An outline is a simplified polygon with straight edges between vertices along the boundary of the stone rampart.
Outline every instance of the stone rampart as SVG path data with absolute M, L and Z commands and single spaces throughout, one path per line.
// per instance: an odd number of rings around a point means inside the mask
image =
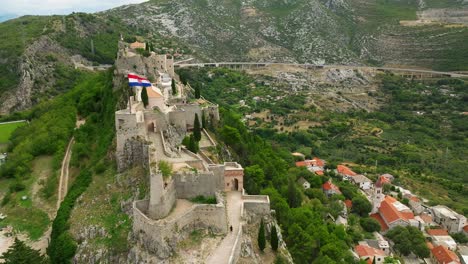
M 269 197 L 266 195 L 249 195 L 245 194 L 245 190 L 243 190 L 242 198 L 244 206 L 244 209 L 246 213 L 254 214 L 258 216 L 270 215 L 271 210 Z
M 197 204 L 192 206 L 186 213 L 168 221 L 166 219 L 156 220 L 152 220 L 146 216 L 144 207 L 150 203 L 146 200 L 134 202 L 133 209 L 133 234 L 138 241 L 145 246 L 149 253 L 156 255 L 159 259 L 166 259 L 174 253 L 178 242 L 188 237 L 193 230 L 209 230 L 216 234 L 226 234 L 228 230 L 228 226 L 224 201 L 222 201 L 221 195 L 216 194 L 218 204 L 214 205 L 206 204 Z

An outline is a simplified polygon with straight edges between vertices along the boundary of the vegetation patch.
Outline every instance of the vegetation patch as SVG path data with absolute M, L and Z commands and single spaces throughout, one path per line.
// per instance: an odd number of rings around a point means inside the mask
M 194 198 L 190 199 L 191 202 L 201 204 L 217 204 L 216 197 L 212 196 L 213 197 L 207 197 L 200 195 Z

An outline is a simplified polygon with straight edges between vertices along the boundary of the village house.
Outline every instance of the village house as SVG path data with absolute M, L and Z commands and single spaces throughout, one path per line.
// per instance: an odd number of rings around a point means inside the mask
M 324 173 L 324 171 L 325 161 L 317 157 L 312 158 L 314 159 L 301 161 L 296 162 L 296 166 L 299 167 L 306 167 L 309 171 L 313 172 L 318 175 L 323 175 Z
M 434 222 L 438 224 L 447 229 L 449 233 L 456 233 L 461 232 L 466 225 L 467 221 L 466 217 L 460 214 L 445 206 L 442 205 L 438 205 L 431 208 Z
M 422 202 L 418 197 L 414 196 L 411 196 L 408 198 L 409 202 L 409 206 L 413 211 L 414 213 L 419 215 L 420 214 L 424 211 L 423 203 Z
M 349 180 L 353 177 L 357 175 L 357 173 L 356 173 L 346 166 L 344 165 L 337 165 L 336 173 L 344 178 L 342 179 L 345 180 Z
M 355 251 L 359 257 L 360 259 L 365 260 L 369 263 L 374 263 L 379 264 L 384 263 L 384 260 L 387 255 L 384 251 L 371 247 L 365 243 L 364 243 L 355 246 Z
M 341 193 L 340 189 L 329 180 L 330 181 L 328 181 L 322 185 L 322 189 L 325 194 L 329 197 L 336 194 L 341 194 Z
M 418 227 L 419 223 L 414 219 L 414 215 L 410 208 L 398 201 L 394 198 L 389 196 L 385 196 L 378 209 L 378 212 L 369 216 L 375 219 L 380 223 L 382 231 L 386 231 L 393 228 L 397 226 L 408 226 L 410 225 Z
M 351 182 L 352 182 L 356 185 L 361 189 L 365 191 L 366 190 L 370 190 L 373 186 L 373 185 L 372 181 L 365 176 L 359 174 L 351 178 Z
M 443 246 L 437 246 L 433 248 L 432 247 L 431 252 L 432 259 L 435 263 L 440 264 L 459 264 L 461 263 L 459 257 L 454 252 Z
M 431 237 L 432 242 L 435 246 L 439 246 L 441 245 L 451 250 L 456 250 L 457 246 L 456 242 L 449 234 L 446 229 L 429 229 L 425 232 Z
M 305 189 L 303 190 L 306 190 L 310 188 L 310 184 L 307 180 L 302 177 L 300 177 L 297 182 Z

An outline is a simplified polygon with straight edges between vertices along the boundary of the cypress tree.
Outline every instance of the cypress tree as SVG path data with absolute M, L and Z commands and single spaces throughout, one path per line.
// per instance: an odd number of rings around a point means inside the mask
M 276 227 L 277 226 L 273 225 L 271 231 L 270 242 L 271 246 L 274 251 L 277 251 L 278 247 L 278 236 L 277 232 Z
M 199 149 L 199 145 L 198 141 L 194 138 L 193 133 L 191 136 L 190 134 L 188 148 L 191 152 L 195 153 L 198 153 Z
M 202 112 L 202 128 L 205 129 L 206 129 L 206 119 L 205 112 Z
M 296 208 L 300 206 L 301 206 L 302 200 L 301 194 L 296 185 L 293 179 L 293 178 L 290 177 L 288 183 L 288 194 L 287 192 L 288 198 L 288 203 L 291 208 Z
M 171 86 L 172 90 L 172 94 L 175 95 L 177 94 L 176 86 L 175 81 L 173 78 L 172 81 Z
M 196 84 L 194 88 L 195 90 L 195 98 L 198 99 L 199 99 L 201 95 L 200 94 L 200 88 L 198 84 L 197 85 Z
M 195 114 L 194 127 L 194 129 L 193 134 L 196 141 L 200 141 L 201 139 L 201 129 L 199 120 L 198 115 L 199 114 Z
M 264 251 L 266 245 L 265 230 L 263 220 L 263 218 L 260 223 L 260 226 L 258 234 L 258 241 L 259 249 L 262 251 Z
M 148 96 L 147 92 L 146 87 L 143 87 L 143 88 L 141 92 L 141 98 L 145 107 L 148 105 Z

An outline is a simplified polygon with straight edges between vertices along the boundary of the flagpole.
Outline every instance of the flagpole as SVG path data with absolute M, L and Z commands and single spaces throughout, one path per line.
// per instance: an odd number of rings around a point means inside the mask
M 130 87 L 129 95 L 129 105 L 130 109 L 129 110 L 131 115 L 132 111 L 131 96 L 131 92 L 130 92 L 132 88 L 131 87 L 132 86 L 128 86 Z

